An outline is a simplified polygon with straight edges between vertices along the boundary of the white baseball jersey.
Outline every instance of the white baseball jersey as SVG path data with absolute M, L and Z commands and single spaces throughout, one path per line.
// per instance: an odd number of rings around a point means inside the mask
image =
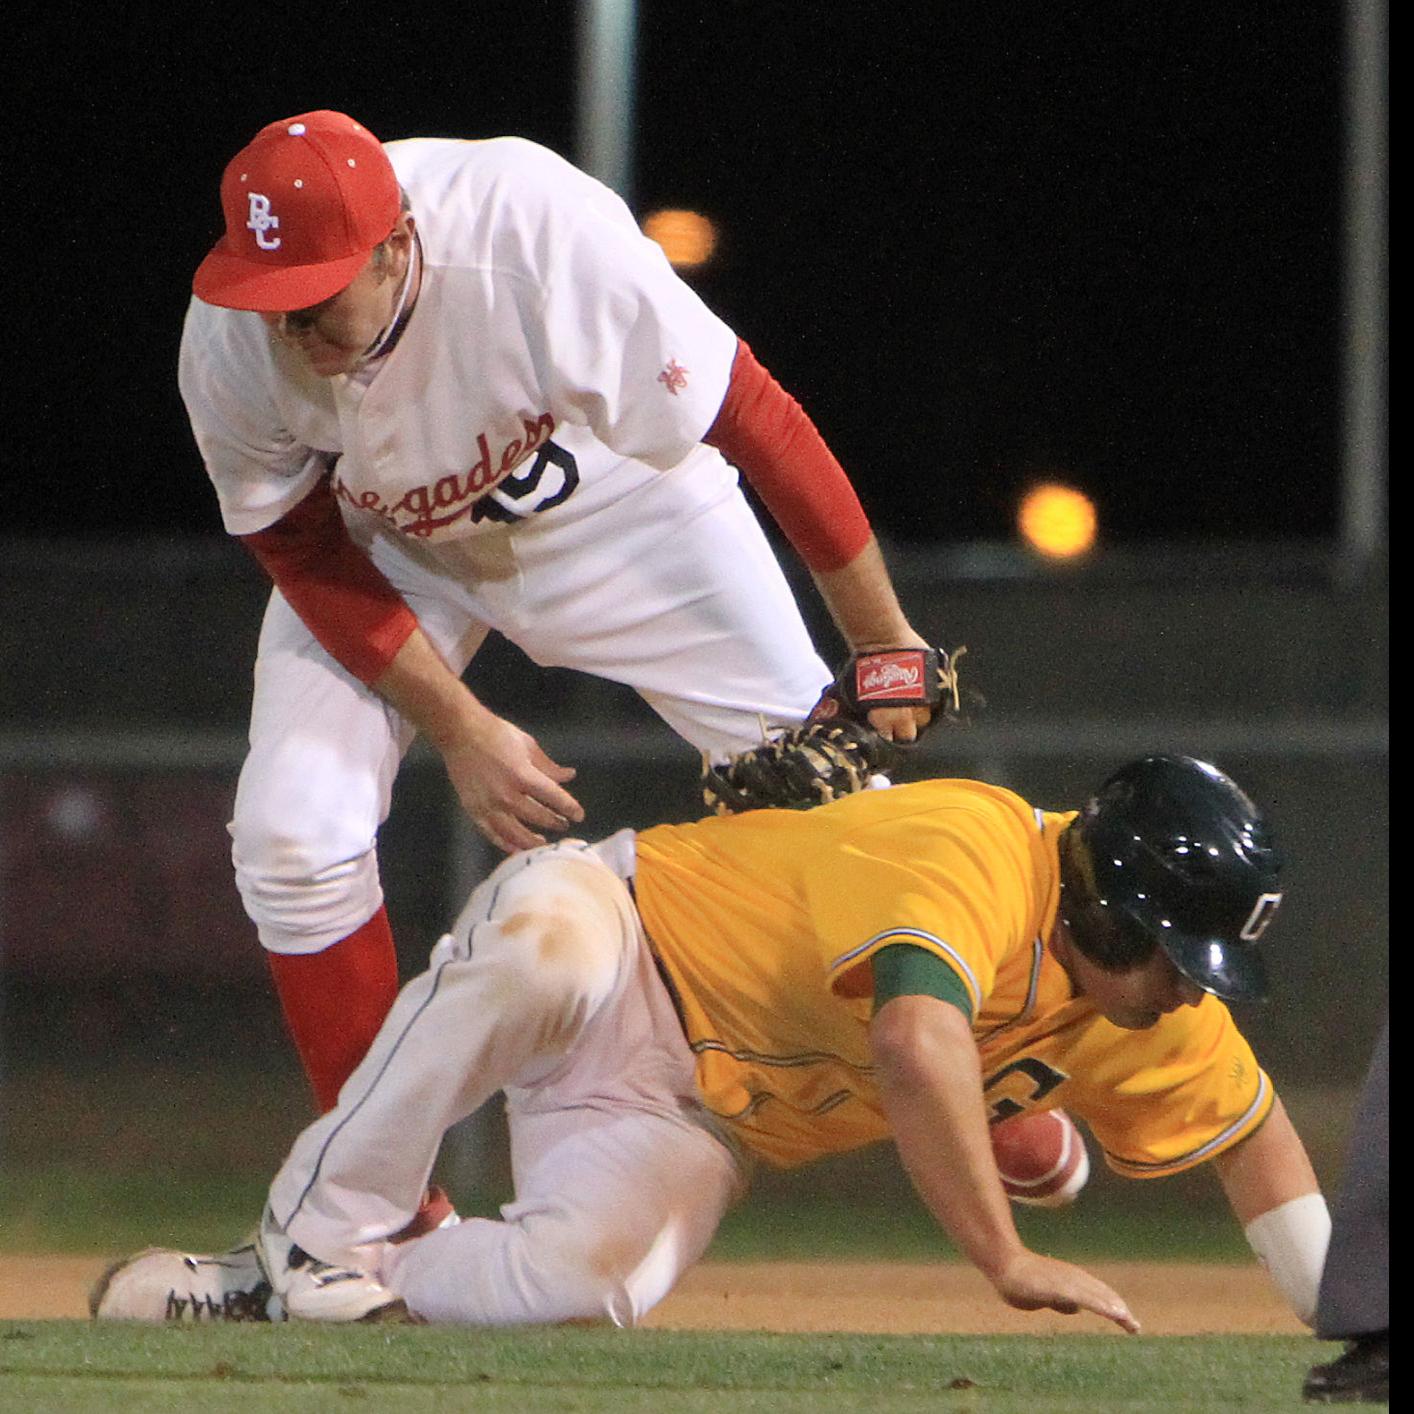
M 241 536 L 267 528 L 304 498 L 337 454 L 333 486 L 345 509 L 424 542 L 464 538 L 495 522 L 541 513 L 569 519 L 606 505 L 654 473 L 679 464 L 708 431 L 724 399 L 737 346 L 735 334 L 675 275 L 658 245 L 642 235 L 620 198 L 551 152 L 517 137 L 483 141 L 412 139 L 386 145 L 417 222 L 423 260 L 421 289 L 408 324 L 374 379 L 317 377 L 272 339 L 259 314 L 190 303 L 178 368 L 182 394 L 229 532 Z M 717 493 L 733 473 L 715 457 L 707 464 Z

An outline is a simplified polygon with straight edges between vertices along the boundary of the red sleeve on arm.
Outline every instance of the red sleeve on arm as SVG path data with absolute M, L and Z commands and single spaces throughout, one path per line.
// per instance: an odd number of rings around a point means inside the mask
M 348 534 L 328 479 L 324 479 L 295 507 L 267 529 L 238 538 L 248 547 L 322 646 L 352 674 L 368 685 L 379 679 L 418 623 L 408 605 Z
M 846 474 L 803 409 L 759 363 L 745 341 L 739 340 L 728 389 L 721 410 L 704 440 L 719 449 L 747 478 L 809 569 L 826 572 L 843 567 L 857 556 L 870 538 L 870 525 Z

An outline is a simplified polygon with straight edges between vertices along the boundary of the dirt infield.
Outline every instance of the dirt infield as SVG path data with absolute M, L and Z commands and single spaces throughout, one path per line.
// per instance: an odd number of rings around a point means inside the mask
M 997 1300 L 984 1280 L 969 1268 L 952 1264 L 852 1263 L 705 1263 L 689 1273 L 645 1323 L 652 1328 L 701 1330 L 842 1331 L 865 1333 L 1079 1333 L 1113 1329 L 1097 1317 L 1013 1312 Z M 1304 1329 L 1285 1307 L 1262 1271 L 1254 1266 L 1214 1267 L 1195 1264 L 1106 1263 L 1092 1268 L 1126 1297 L 1148 1334 L 1302 1334 Z M 85 1318 L 87 1289 L 105 1265 L 100 1258 L 0 1255 L 0 1319 Z

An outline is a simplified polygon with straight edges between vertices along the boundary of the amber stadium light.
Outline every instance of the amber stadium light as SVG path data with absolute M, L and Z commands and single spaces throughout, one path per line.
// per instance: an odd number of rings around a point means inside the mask
M 1018 529 L 1024 541 L 1037 553 L 1051 560 L 1071 560 L 1084 555 L 1094 546 L 1097 532 L 1097 516 L 1094 504 L 1085 494 L 1070 486 L 1052 482 L 1036 485 L 1025 494 L 1018 509 Z
M 660 245 L 674 268 L 687 269 L 701 267 L 710 259 L 717 245 L 717 230 L 711 220 L 702 214 L 687 209 L 663 209 L 652 213 L 643 220 L 643 232 Z

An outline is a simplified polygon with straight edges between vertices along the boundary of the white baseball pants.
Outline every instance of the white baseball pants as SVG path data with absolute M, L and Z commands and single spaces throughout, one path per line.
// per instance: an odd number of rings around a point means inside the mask
M 389 533 L 373 536 L 369 553 L 416 613 L 424 632 L 459 673 L 493 628 L 544 666 L 566 666 L 630 685 L 691 745 L 720 757 L 758 742 L 761 715 L 772 725 L 802 720 L 829 679 L 766 538 L 719 453 L 704 446 L 671 472 L 652 473 L 626 462 L 628 491 L 611 500 L 612 483 L 580 494 L 596 496 L 591 513 L 555 520 L 561 511 L 463 541 L 426 546 Z M 374 840 L 390 806 L 393 781 L 414 733 L 395 711 L 332 660 L 277 592 L 269 601 L 256 664 L 249 753 L 240 778 L 231 830 L 238 888 L 265 948 L 286 954 L 319 952 L 360 927 L 383 903 Z
M 744 1172 L 696 1097 L 693 1057 L 653 962 L 628 888 L 620 878 L 631 870 L 632 833 L 624 830 L 599 846 L 562 842 L 507 859 L 475 892 L 452 932 L 434 948 L 430 969 L 407 984 L 366 1057 L 342 1089 L 337 1106 L 302 1133 L 271 1187 L 272 1211 L 298 1244 L 322 1260 L 369 1270 L 427 1320 L 488 1325 L 598 1319 L 631 1326 L 656 1304 L 706 1249 L 726 1208 L 744 1187 Z M 397 1245 L 383 1240 L 405 1226 L 419 1206 L 444 1131 L 505 1088 L 516 1196 L 497 1221 L 476 1218 Z

